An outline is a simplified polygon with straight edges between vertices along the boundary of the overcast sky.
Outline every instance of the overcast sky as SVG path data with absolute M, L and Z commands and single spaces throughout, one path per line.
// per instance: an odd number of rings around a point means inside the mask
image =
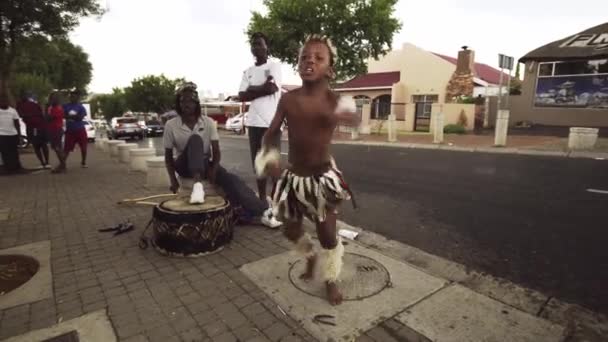
M 170 77 L 184 77 L 197 83 L 201 91 L 229 94 L 236 93 L 243 70 L 253 62 L 244 33 L 252 10 L 263 10 L 262 0 L 223 0 L 213 1 L 191 0 L 100 0 L 109 11 L 100 19 L 85 19 L 71 35 L 74 42 L 82 46 L 89 55 L 93 66 L 93 80 L 89 87 L 91 92 L 109 92 L 114 87 L 127 86 L 133 78 L 150 74 L 164 74 Z M 476 51 L 476 61 L 496 66 L 498 53 L 504 53 L 517 58 L 537 47 L 607 21 L 608 0 L 521 0 L 499 1 L 475 0 L 434 0 L 410 1 L 402 0 L 397 4 L 395 16 L 403 22 L 403 29 L 394 36 L 393 48 L 399 48 L 403 42 L 409 42 L 427 50 L 455 57 L 461 45 L 467 45 Z M 288 65 L 284 65 L 284 84 L 300 84 L 299 79 Z

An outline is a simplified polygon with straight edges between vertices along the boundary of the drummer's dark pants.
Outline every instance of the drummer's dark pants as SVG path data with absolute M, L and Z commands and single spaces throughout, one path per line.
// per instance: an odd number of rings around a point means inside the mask
M 221 166 L 218 166 L 216 177 L 216 185 L 220 187 L 224 192 L 229 201 L 235 205 L 243 208 L 248 216 L 252 218 L 260 217 L 268 207 L 268 204 L 260 200 L 253 190 L 246 185 L 239 177 L 229 172 Z M 178 157 L 175 162 L 175 170 L 181 177 L 188 178 L 192 178 L 193 173 L 200 172 L 203 177 L 206 177 L 206 171 L 209 167 L 210 161 L 210 156 L 205 154 L 204 141 L 199 135 L 194 134 L 189 139 L 185 149 Z

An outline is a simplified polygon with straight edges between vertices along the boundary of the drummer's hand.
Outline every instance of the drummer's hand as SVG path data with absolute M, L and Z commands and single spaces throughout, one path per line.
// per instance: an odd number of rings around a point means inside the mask
M 218 166 L 210 166 L 207 172 L 207 177 L 208 181 L 212 184 L 214 184 L 216 183 L 217 167 Z
M 176 180 L 171 180 L 170 191 L 175 194 L 179 189 L 180 186 L 178 181 Z

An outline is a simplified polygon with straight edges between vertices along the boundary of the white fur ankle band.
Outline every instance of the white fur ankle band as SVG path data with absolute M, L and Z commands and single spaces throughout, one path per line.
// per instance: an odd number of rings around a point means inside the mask
M 343 261 L 344 247 L 342 241 L 339 236 L 337 246 L 333 249 L 322 249 L 320 253 L 320 275 L 323 281 L 331 283 L 337 282 L 342 269 Z
M 315 253 L 312 240 L 309 234 L 305 233 L 303 236 L 298 239 L 294 246 L 295 251 L 300 255 L 307 258 L 312 257 Z

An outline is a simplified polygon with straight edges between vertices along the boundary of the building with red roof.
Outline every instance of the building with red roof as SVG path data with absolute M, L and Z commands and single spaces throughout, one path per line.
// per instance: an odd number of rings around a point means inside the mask
M 343 94 L 353 96 L 360 103 L 370 102 L 369 120 L 363 115 L 362 133 L 369 131 L 368 127 L 381 125 L 380 121 L 386 120 L 390 113 L 396 116 L 398 129 L 409 131 L 428 131 L 431 127 L 431 114 L 434 106 L 457 102 L 455 99 L 464 97 L 493 96 L 498 94 L 498 87 L 501 71 L 482 63 L 476 63 L 474 59 L 474 51 L 464 47 L 455 58 L 427 51 L 407 42 L 399 49 L 394 50 L 376 60 L 368 60 L 368 73 L 337 84 L 334 89 Z M 468 117 L 471 129 L 475 119 L 474 107 L 470 106 L 455 106 L 441 106 L 443 112 L 453 109 L 454 113 L 446 113 L 446 123 L 455 123 L 463 109 Z M 505 84 L 509 76 L 503 73 Z

